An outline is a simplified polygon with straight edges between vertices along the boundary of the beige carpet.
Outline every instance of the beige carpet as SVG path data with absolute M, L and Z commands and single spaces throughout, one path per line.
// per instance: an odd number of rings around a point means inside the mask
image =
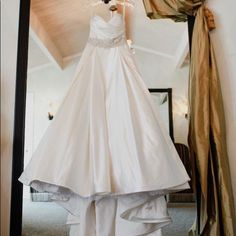
M 54 203 L 48 202 L 32 202 L 24 199 L 23 210 L 23 229 L 22 236 L 69 236 L 69 228 L 65 224 L 67 216 L 67 212 L 62 208 Z M 187 236 L 188 229 L 192 226 L 196 213 L 195 207 L 192 205 L 177 205 L 169 207 L 169 214 L 171 215 L 173 222 L 169 225 L 163 229 L 164 236 Z

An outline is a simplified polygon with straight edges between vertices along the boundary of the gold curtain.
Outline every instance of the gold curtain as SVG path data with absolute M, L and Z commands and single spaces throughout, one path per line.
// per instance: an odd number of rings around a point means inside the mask
M 202 5 L 202 0 L 191 0 L 193 1 L 187 0 L 143 0 L 147 16 L 151 19 L 167 18 L 171 18 L 175 21 L 186 21 L 187 19 L 187 15 L 193 15 L 195 11 L 199 8 L 198 7 Z
M 218 72 L 213 48 L 210 40 L 209 31 L 204 13 L 203 5 L 197 11 L 192 40 L 192 52 L 190 70 L 190 119 L 189 144 L 196 161 L 201 189 L 199 189 L 200 193 L 200 234 L 202 235 L 221 236 L 232 236 L 236 235 L 235 222 L 235 212 L 233 198 L 230 175 L 226 145 L 225 123 L 223 105 Z
M 217 236 L 236 236 L 236 229 L 235 225 L 236 221 L 229 166 L 226 145 L 225 122 L 222 98 L 218 72 L 213 48 L 211 42 L 206 18 L 204 14 L 204 6 L 201 0 L 196 1 L 180 0 L 143 0 L 147 15 L 152 19 L 163 18 L 170 18 L 176 21 L 185 21 L 188 15 L 196 15 L 193 32 L 190 69 L 189 88 L 190 117 L 189 138 L 189 145 L 193 160 L 193 164 L 196 164 L 196 175 L 193 182 L 197 188 L 197 203 L 200 210 L 200 220 L 195 223 L 195 227 L 192 228 L 188 235 Z

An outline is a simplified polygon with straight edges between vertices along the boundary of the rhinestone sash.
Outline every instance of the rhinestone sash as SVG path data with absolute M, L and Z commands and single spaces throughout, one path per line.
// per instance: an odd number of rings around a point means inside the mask
M 93 45 L 93 46 L 105 48 L 110 48 L 119 46 L 125 43 L 126 39 L 125 41 L 125 37 L 126 36 L 122 35 L 115 38 L 109 39 L 102 39 L 89 37 L 88 39 L 88 43 Z

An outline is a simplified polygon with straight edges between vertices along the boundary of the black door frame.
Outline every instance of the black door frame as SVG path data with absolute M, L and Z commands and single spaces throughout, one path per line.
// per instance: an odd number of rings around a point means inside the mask
M 13 146 L 12 169 L 12 176 L 11 197 L 10 220 L 10 236 L 21 236 L 22 228 L 22 214 L 23 186 L 18 180 L 24 166 L 24 142 L 25 130 L 24 132 L 25 124 L 26 96 L 27 80 L 28 51 L 29 29 L 30 7 L 30 0 L 21 0 L 19 10 L 19 17 L 18 40 L 17 58 L 16 77 L 15 97 L 14 120 L 14 127 Z
M 174 144 L 174 130 L 173 119 L 173 115 L 172 106 L 173 108 L 172 99 L 172 88 L 149 88 L 149 92 L 152 93 L 167 93 L 168 95 L 168 111 L 169 127 L 169 134 Z
M 25 132 L 24 134 L 25 122 L 26 99 L 27 77 L 28 53 L 29 30 L 30 10 L 30 0 L 20 0 L 19 17 L 18 42 L 17 60 L 16 77 L 15 99 L 14 120 L 14 126 L 13 147 L 12 170 L 11 202 L 10 215 L 10 236 L 21 236 L 22 232 L 22 222 L 23 190 L 23 186 L 18 180 L 18 179 L 22 172 L 24 167 L 24 140 Z M 195 18 L 190 16 L 189 15 L 188 20 L 189 44 L 191 45 L 192 34 L 194 23 Z

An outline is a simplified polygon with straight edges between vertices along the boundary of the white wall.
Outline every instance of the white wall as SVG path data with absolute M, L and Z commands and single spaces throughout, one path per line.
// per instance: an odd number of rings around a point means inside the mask
M 70 65 L 64 70 L 62 71 L 56 68 L 52 65 L 30 73 L 28 73 L 27 92 L 34 94 L 34 128 L 33 149 L 35 149 L 47 128 L 50 123 L 48 116 L 48 112 L 55 114 L 67 91 L 72 81 L 76 67 L 78 62 L 75 62 Z
M 9 236 L 10 199 L 11 183 L 11 174 L 12 152 L 13 131 L 14 109 L 15 80 L 16 70 L 17 37 L 18 29 L 18 9 L 19 5 L 18 0 L 1 0 L 2 7 L 1 24 L 1 59 L 2 57 L 1 64 L 1 236 Z
M 138 68 L 148 88 L 172 88 L 173 108 L 173 114 L 174 132 L 175 142 L 183 143 L 187 145 L 188 121 L 185 117 L 185 113 L 187 113 L 188 109 L 188 82 L 189 66 L 185 66 L 181 68 L 177 69 L 174 68 L 173 63 L 171 59 L 137 50 L 136 51 L 135 55 Z
M 208 6 L 213 12 L 215 16 L 216 26 L 217 28 L 211 33 L 211 37 L 215 49 L 217 62 L 219 69 L 220 79 L 223 97 L 224 106 L 225 110 L 227 138 L 229 159 L 231 172 L 231 176 L 234 194 L 236 196 L 236 144 L 235 146 L 236 134 L 236 29 L 235 31 L 236 19 L 235 12 L 236 4 L 235 0 L 227 0 L 223 1 L 219 0 L 208 1 Z M 236 207 L 236 197 L 235 198 L 235 203 Z

